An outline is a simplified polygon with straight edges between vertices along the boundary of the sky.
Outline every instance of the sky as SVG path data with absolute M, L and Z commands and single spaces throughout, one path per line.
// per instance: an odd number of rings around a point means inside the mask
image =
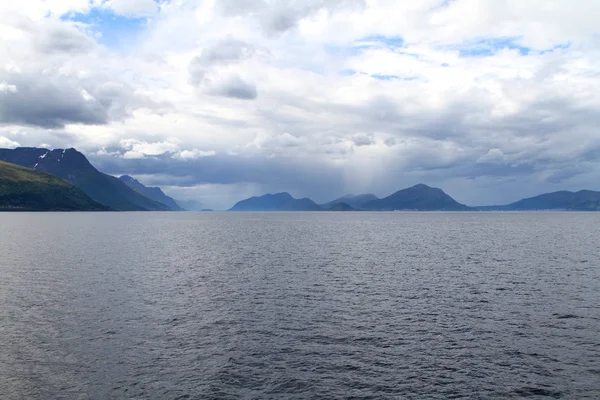
M 345 194 L 373 193 L 381 197 L 420 182 L 443 189 L 458 201 L 469 205 L 504 204 L 548 191 L 600 188 L 600 1 L 588 0 L 470 0 L 21 0 L 0 2 L 0 147 L 78 148 L 100 170 L 113 175 L 130 174 L 148 185 L 157 185 L 177 199 L 200 201 L 205 208 L 225 209 L 244 197 L 285 191 L 323 203 Z

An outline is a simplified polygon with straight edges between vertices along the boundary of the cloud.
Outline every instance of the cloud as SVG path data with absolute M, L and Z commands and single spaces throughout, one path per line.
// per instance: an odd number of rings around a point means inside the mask
M 149 17 L 155 14 L 158 9 L 156 2 L 153 0 L 109 0 L 102 6 L 109 8 L 116 14 L 128 17 L 136 18 Z
M 16 85 L 5 83 L 7 82 L 0 82 L 0 92 L 7 93 L 15 93 L 17 92 L 17 88 Z
M 251 83 L 240 77 L 238 73 L 230 69 L 226 71 L 225 67 L 234 64 L 238 64 L 243 61 L 251 58 L 256 54 L 257 50 L 254 46 L 243 41 L 231 38 L 227 38 L 217 42 L 203 50 L 200 56 L 195 57 L 189 64 L 188 69 L 190 76 L 190 83 L 195 86 L 212 95 L 247 100 L 253 100 L 259 95 L 255 84 Z
M 203 157 L 208 157 L 215 156 L 216 152 L 212 150 L 208 151 L 201 150 L 195 149 L 191 149 L 193 150 L 183 150 L 177 153 L 172 157 L 175 158 L 179 158 L 183 160 L 192 160 L 197 159 Z
M 211 157 L 217 155 L 214 150 L 185 149 L 181 149 L 179 145 L 173 141 L 153 142 L 142 141 L 137 139 L 122 139 L 120 142 L 121 151 L 116 151 L 108 152 L 105 148 L 93 155 L 102 157 L 106 156 L 117 157 L 121 157 L 124 159 L 143 159 L 150 157 L 161 160 L 164 162 L 170 158 L 173 159 L 187 161 L 194 160 L 205 157 Z
M 20 146 L 19 142 L 13 141 L 4 136 L 0 136 L 0 148 L 15 148 Z
M 14 75 L 10 74 L 4 75 L 0 73 L 0 79 L 5 80 L 9 88 L 16 88 L 16 90 L 0 91 L 0 123 L 13 124 L 34 125 L 47 128 L 59 128 L 68 123 L 95 124 L 105 124 L 108 120 L 108 110 L 99 102 L 95 100 L 86 101 L 81 94 L 81 88 L 74 82 L 68 79 L 42 76 Z
M 86 53 L 92 50 L 97 45 L 92 39 L 80 31 L 74 26 L 67 24 L 52 21 L 53 23 L 45 24 L 41 30 L 37 29 L 33 26 L 30 27 L 35 31 L 34 41 L 36 49 L 40 52 L 46 54 L 68 54 L 72 55 L 77 54 Z
M 79 77 L 46 70 L 40 73 L 30 72 L 21 74 L 0 72 L 0 124 L 32 125 L 50 129 L 61 128 L 68 124 L 105 125 L 112 121 L 118 121 L 128 118 L 136 109 L 150 109 L 156 112 L 166 109 L 167 105 L 153 100 L 143 93 L 136 93 L 134 89 L 124 82 L 112 81 L 103 75 Z
M 334 13 L 338 11 L 351 10 L 362 10 L 366 3 L 364 0 L 313 0 L 293 1 L 278 0 L 267 2 L 260 0 L 256 1 L 240 0 L 222 0 L 218 5 L 221 11 L 228 16 L 245 16 L 254 20 L 267 35 L 277 35 L 296 27 L 299 22 L 306 18 L 310 18 L 322 11 L 329 13 Z
M 494 149 L 490 149 L 486 154 L 478 158 L 477 163 L 487 163 L 496 164 L 503 163 L 505 160 L 505 156 L 503 152 L 499 149 L 495 148 Z
M 245 100 L 252 100 L 257 98 L 258 94 L 257 89 L 255 85 L 244 80 L 236 75 L 232 75 L 220 80 L 216 82 L 211 82 L 207 85 L 209 93 L 220 96 Z
M 4 136 L 25 145 L 75 146 L 90 156 L 95 164 L 111 173 L 145 176 L 175 192 L 210 197 L 209 207 L 268 191 L 287 191 L 325 201 L 347 192 L 385 194 L 422 181 L 461 195 L 460 201 L 473 204 L 515 201 L 522 195 L 561 189 L 600 188 L 600 137 L 596 134 L 600 121 L 600 42 L 596 33 L 600 4 L 589 0 L 574 8 L 568 1 L 490 2 L 424 0 L 420 2 L 339 0 L 271 1 L 230 0 L 143 2 L 54 1 L 0 2 L 0 121 Z M 100 38 L 99 32 L 115 34 L 115 43 Z
M 352 140 L 356 146 L 366 146 L 371 145 L 375 143 L 374 139 L 370 136 L 366 135 L 355 135 Z
M 122 148 L 127 151 L 122 156 L 127 159 L 136 159 L 143 158 L 147 156 L 158 156 L 167 153 L 172 153 L 177 151 L 180 149 L 178 144 L 166 141 L 164 142 L 155 142 L 151 143 L 134 139 L 122 139 L 120 142 Z
M 229 37 L 221 40 L 209 47 L 203 50 L 201 55 L 195 58 L 193 62 L 195 64 L 205 66 L 209 66 L 223 64 L 227 64 L 250 58 L 256 54 L 257 50 L 255 46 L 249 43 Z

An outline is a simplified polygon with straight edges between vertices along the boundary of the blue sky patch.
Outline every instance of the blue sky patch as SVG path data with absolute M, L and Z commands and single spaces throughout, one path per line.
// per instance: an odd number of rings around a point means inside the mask
M 88 25 L 93 32 L 98 32 L 102 35 L 96 38 L 97 42 L 105 46 L 115 49 L 120 49 L 132 46 L 136 41 L 137 36 L 143 32 L 147 26 L 147 18 L 129 18 L 114 14 L 112 11 L 98 8 L 94 8 L 87 14 L 73 14 L 61 17 L 63 19 L 82 23 Z
M 538 53 L 543 54 L 552 52 L 556 50 L 563 50 L 567 49 L 571 46 L 571 42 L 567 42 L 565 43 L 556 45 L 548 49 L 547 49 L 542 50 Z
M 406 76 L 386 74 L 369 74 L 364 72 L 360 72 L 352 69 L 344 69 L 339 73 L 343 76 L 347 76 L 362 75 L 369 76 L 375 79 L 384 81 L 399 80 L 406 81 L 410 81 L 417 80 L 419 77 L 411 76 Z
M 492 56 L 496 53 L 505 49 L 518 50 L 521 55 L 528 55 L 532 49 L 518 44 L 518 37 L 503 37 L 501 38 L 487 38 L 464 42 L 456 45 L 446 46 L 444 48 L 455 50 L 458 50 L 461 57 L 483 57 Z
M 383 47 L 391 49 L 396 49 L 404 47 L 405 43 L 403 38 L 398 36 L 388 36 L 377 35 L 373 36 L 368 36 L 360 39 L 356 41 L 354 47 L 360 49 L 375 48 L 379 48 Z

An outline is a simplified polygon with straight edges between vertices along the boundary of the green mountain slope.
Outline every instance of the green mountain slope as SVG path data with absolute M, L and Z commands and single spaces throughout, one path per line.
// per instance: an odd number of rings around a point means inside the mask
M 37 148 L 17 148 L 15 149 L 0 149 L 0 160 L 9 162 L 37 170 L 47 172 L 67 180 L 90 196 L 95 201 L 118 211 L 166 211 L 171 210 L 166 205 L 151 199 L 131 188 L 117 178 L 103 173 L 92 166 L 83 154 L 74 149 L 58 149 L 52 150 Z
M 0 161 L 0 210 L 5 211 L 98 211 L 107 210 L 108 208 L 94 201 L 85 193 L 67 181 L 53 175 L 5 162 Z

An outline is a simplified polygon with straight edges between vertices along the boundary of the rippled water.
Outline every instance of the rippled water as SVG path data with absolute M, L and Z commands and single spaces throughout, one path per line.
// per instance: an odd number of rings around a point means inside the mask
M 217 399 L 318 398 L 446 399 L 453 398 L 600 398 L 600 213 L 322 213 L 36 213 L 0 214 L 0 397 L 4 399 L 213 398 Z

